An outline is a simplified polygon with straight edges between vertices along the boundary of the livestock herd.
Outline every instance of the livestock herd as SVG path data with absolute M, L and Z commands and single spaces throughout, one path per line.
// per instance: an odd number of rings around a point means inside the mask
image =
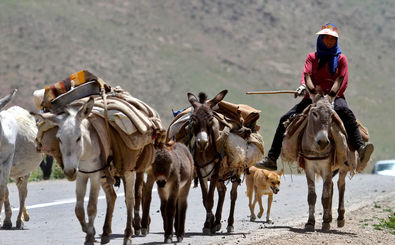
M 270 222 L 270 208 L 273 197 L 279 190 L 281 171 L 277 173 L 252 167 L 263 157 L 263 141 L 258 131 L 259 127 L 256 122 L 260 115 L 249 120 L 253 108 L 248 108 L 248 113 L 241 112 L 242 105 L 236 105 L 223 101 L 228 90 L 222 91 L 209 101 L 204 94 L 195 95 L 188 93 L 187 97 L 191 106 L 176 117 L 165 131 L 162 126 L 157 112 L 141 101 L 131 96 L 125 91 L 114 89 L 104 92 L 103 86 L 100 94 L 83 98 L 66 105 L 60 110 L 43 110 L 38 113 L 29 112 L 18 106 L 3 110 L 16 94 L 16 90 L 0 100 L 0 213 L 4 205 L 5 218 L 2 224 L 3 230 L 12 228 L 10 204 L 7 185 L 9 178 L 15 179 L 18 188 L 20 200 L 20 208 L 16 223 L 16 228 L 23 229 L 23 220 L 28 222 L 29 218 L 25 205 L 29 175 L 41 162 L 43 153 L 53 155 L 69 180 L 76 181 L 76 201 L 75 213 L 86 235 L 85 244 L 93 244 L 95 240 L 95 232 L 94 223 L 100 186 L 104 190 L 107 201 L 107 208 L 101 240 L 103 244 L 110 242 L 112 216 L 116 197 L 113 185 L 121 180 L 124 184 L 127 216 L 124 237 L 124 244 L 132 244 L 132 233 L 148 235 L 150 222 L 149 211 L 153 184 L 156 182 L 161 203 L 165 243 L 172 243 L 173 226 L 178 243 L 182 241 L 184 236 L 187 199 L 192 183 L 199 184 L 202 192 L 202 197 L 207 216 L 202 230 L 204 234 L 212 234 L 221 229 L 222 208 L 226 190 L 225 180 L 231 180 L 231 205 L 227 227 L 228 232 L 234 232 L 234 214 L 237 195 L 237 188 L 241 183 L 241 174 L 247 175 L 247 193 L 250 200 L 251 220 L 255 219 L 254 208 L 257 201 L 260 206 L 259 218 L 263 213 L 261 195 L 269 195 L 269 204 L 266 219 Z M 350 156 L 344 155 L 341 163 L 338 156 L 335 163 L 332 157 L 317 159 L 305 159 L 304 169 L 306 173 L 309 187 L 309 218 L 305 229 L 314 229 L 314 208 L 315 204 L 314 175 L 319 174 L 324 178 L 323 203 L 323 229 L 330 229 L 330 223 L 332 219 L 333 171 L 340 170 L 339 185 L 339 208 L 338 227 L 344 226 L 344 178 L 350 169 L 344 164 Z M 306 130 L 310 132 L 302 138 L 302 144 L 306 146 L 314 144 L 314 132 L 319 128 L 333 134 L 332 130 L 340 131 L 341 123 L 335 120 L 325 97 L 318 97 L 312 107 L 316 115 L 327 119 L 329 125 L 336 124 L 332 127 L 326 128 L 306 122 Z M 87 212 L 88 220 L 85 216 L 84 201 L 89 179 L 90 191 Z M 215 190 L 219 191 L 215 216 L 212 211 Z M 337 146 L 328 148 L 332 151 L 341 149 L 336 141 Z M 116 103 L 127 100 L 126 107 Z M 139 213 L 141 204 L 143 208 L 142 219 Z M 337 134 L 344 142 L 344 136 Z M 255 200 L 251 199 L 255 191 Z M 144 183 L 145 172 L 147 176 Z

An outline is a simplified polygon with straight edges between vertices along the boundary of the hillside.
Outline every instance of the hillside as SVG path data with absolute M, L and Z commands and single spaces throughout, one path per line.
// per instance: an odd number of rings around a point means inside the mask
M 314 0 L 283 0 L 275 1 L 259 0 L 133 1 L 88 1 L 72 0 L 68 1 L 30 0 L 10 1 L 0 1 L 0 87 L 2 96 L 13 88 L 18 88 L 19 92 L 15 103 L 33 110 L 31 95 L 33 90 L 63 79 L 77 70 L 86 69 L 114 85 L 119 85 L 157 109 L 166 125 L 171 121 L 171 108 L 180 109 L 188 105 L 185 93 L 205 91 L 211 97 L 224 88 L 229 90 L 226 100 L 236 103 L 246 103 L 262 110 L 261 128 L 268 150 L 279 117 L 298 101 L 287 95 L 246 96 L 244 92 L 252 90 L 292 89 L 297 88 L 307 53 L 315 49 L 316 33 L 323 23 L 334 22 L 340 29 L 340 48 L 348 56 L 350 69 L 350 84 L 346 94 L 348 101 L 358 118 L 367 125 L 376 148 L 373 160 L 395 158 L 395 146 L 392 131 L 395 101 L 393 95 L 395 91 L 394 67 L 395 53 L 395 2 L 390 0 L 377 1 L 371 0 L 330 1 Z

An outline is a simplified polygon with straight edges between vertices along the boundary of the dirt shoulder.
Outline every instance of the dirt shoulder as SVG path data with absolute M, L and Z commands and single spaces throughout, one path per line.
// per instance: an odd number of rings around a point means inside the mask
M 334 216 L 331 232 L 321 232 L 321 214 L 316 214 L 316 232 L 304 232 L 304 222 L 296 225 L 292 224 L 280 226 L 262 224 L 261 229 L 253 233 L 243 235 L 238 239 L 231 241 L 223 241 L 223 244 L 312 244 L 394 244 L 395 239 L 395 235 L 391 234 L 389 230 L 376 230 L 373 225 L 380 223 L 380 217 L 388 220 L 389 210 L 395 211 L 395 194 L 394 192 L 353 211 L 346 211 L 346 225 L 342 228 L 336 228 L 336 222 L 337 212 L 335 208 L 333 211 Z

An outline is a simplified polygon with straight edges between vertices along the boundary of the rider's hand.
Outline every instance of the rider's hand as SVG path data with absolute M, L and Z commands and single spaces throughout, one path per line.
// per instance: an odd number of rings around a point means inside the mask
M 296 89 L 296 93 L 294 95 L 295 98 L 299 96 L 304 96 L 306 92 L 306 86 L 303 84 L 301 85 Z

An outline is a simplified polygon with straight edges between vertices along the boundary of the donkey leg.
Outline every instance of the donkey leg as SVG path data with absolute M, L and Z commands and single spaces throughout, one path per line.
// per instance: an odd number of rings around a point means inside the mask
M 208 193 L 206 201 L 207 201 L 206 204 L 207 205 L 206 210 L 206 221 L 205 226 L 207 222 L 208 223 L 208 227 L 211 235 L 216 233 L 215 221 L 215 218 L 212 212 L 213 207 L 214 203 L 214 192 L 216 188 L 217 182 L 217 176 L 213 177 L 212 175 L 210 182 L 209 190 Z
M 89 197 L 87 208 L 88 222 L 87 233 L 86 237 L 85 244 L 93 244 L 95 241 L 95 236 L 96 232 L 94 227 L 94 223 L 97 213 L 97 205 L 100 187 L 100 172 L 99 172 L 92 174 L 90 177 L 90 184 L 91 182 Z
M 22 229 L 24 228 L 22 218 L 25 208 L 25 202 L 27 194 L 27 185 L 30 174 L 27 175 L 18 179 L 16 184 L 18 189 L 20 206 L 19 208 L 19 212 L 17 217 L 16 226 L 17 229 Z
M 134 219 L 133 225 L 135 232 L 136 236 L 141 234 L 141 221 L 142 217 L 140 215 L 140 207 L 142 210 L 143 200 L 143 196 L 144 176 L 144 172 L 139 172 L 141 173 L 136 173 L 135 193 L 135 204 L 134 209 L 135 207 L 134 214 L 135 214 Z
M 172 243 L 173 231 L 174 220 L 176 211 L 177 202 L 177 198 L 179 189 L 177 185 L 176 187 L 172 188 L 172 192 L 168 193 L 169 197 L 167 201 L 166 208 L 165 212 L 166 212 L 164 216 L 166 220 L 166 225 L 164 231 L 164 243 Z
M 323 190 L 321 200 L 323 208 L 323 216 L 322 231 L 326 231 L 330 229 L 330 224 L 332 220 L 332 203 L 333 187 L 332 174 L 329 170 L 324 176 L 325 176 Z
M 234 225 L 233 227 L 234 221 L 234 215 L 235 205 L 237 198 L 237 190 L 239 183 L 240 182 L 236 181 L 232 183 L 232 187 L 230 195 L 231 199 L 231 204 L 230 211 L 229 215 L 228 220 L 227 232 L 229 233 L 234 231 Z M 237 176 L 238 178 L 239 180 L 239 176 Z
M 106 196 L 106 201 L 107 205 L 106 212 L 105 221 L 103 227 L 103 232 L 101 238 L 101 244 L 105 244 L 109 242 L 109 236 L 112 232 L 111 225 L 112 227 L 112 220 L 115 202 L 117 197 L 115 192 L 113 186 L 108 184 L 107 180 L 102 178 L 101 180 L 101 184 Z
M 5 217 L 2 228 L 5 229 L 11 229 L 12 227 L 12 223 L 11 219 L 12 213 L 11 206 L 9 200 L 9 191 L 7 186 L 5 186 L 4 199 Z
M 315 173 L 308 165 L 306 160 L 305 167 L 306 176 L 308 187 L 308 197 L 309 213 L 309 217 L 307 222 L 305 225 L 305 229 L 308 231 L 314 231 L 315 221 L 314 212 L 315 214 L 315 208 L 316 198 L 317 196 L 315 190 Z
M 340 170 L 338 180 L 337 186 L 338 185 L 339 198 L 338 211 L 337 226 L 339 227 L 343 227 L 345 223 L 344 215 L 345 211 L 344 204 L 345 183 L 345 180 L 347 172 L 348 171 Z
M 223 205 L 227 189 L 224 183 L 224 181 L 218 181 L 217 185 L 218 199 L 217 207 L 215 217 L 215 230 L 218 231 L 221 229 L 221 220 Z
M 135 192 L 135 198 L 134 213 L 134 217 L 133 224 L 135 235 L 140 235 L 141 231 L 141 222 L 140 211 L 140 207 L 142 203 L 142 193 L 144 178 L 144 172 L 138 172 L 140 173 L 136 173 Z
M 143 211 L 141 225 L 142 227 L 141 232 L 143 236 L 147 235 L 149 232 L 150 218 L 149 214 L 151 201 L 152 197 L 152 190 L 155 180 L 152 171 L 148 171 L 147 176 L 147 181 L 143 186 L 143 195 L 142 199 L 143 205 Z
M 125 200 L 127 208 L 127 220 L 126 227 L 124 233 L 124 240 L 123 244 L 126 245 L 132 244 L 132 237 L 133 231 L 132 226 L 133 218 L 134 196 L 134 189 L 135 185 L 136 173 L 133 171 L 125 171 L 124 174 L 123 178 L 125 195 Z
M 187 200 L 191 184 L 191 180 L 182 189 L 178 198 L 177 213 L 178 213 L 177 217 L 178 221 L 177 220 L 178 225 L 176 230 L 177 242 L 182 242 L 185 232 L 185 224 L 187 205 L 188 207 Z
M 199 180 L 202 194 L 203 203 L 206 211 L 206 218 L 203 229 L 202 230 L 204 235 L 210 235 L 211 233 L 211 229 L 212 225 L 214 222 L 214 217 L 211 210 L 212 210 L 213 204 L 213 199 L 212 197 L 210 201 L 209 198 L 209 192 L 207 188 L 207 181 L 208 180 L 202 179 L 198 171 Z M 211 190 L 212 183 L 211 181 L 210 184 L 210 188 Z
M 12 214 L 8 198 L 8 190 L 7 185 L 10 175 L 10 171 L 12 164 L 12 163 L 7 161 L 13 158 L 13 155 L 10 155 L 6 161 L 3 161 L 3 159 L 0 159 L 0 163 L 3 164 L 2 168 L 0 172 L 0 215 L 2 210 L 3 205 L 4 203 L 5 211 L 5 218 L 2 227 L 4 229 L 10 229 L 12 226 L 11 218 L 11 214 Z M 1 214 L 0 216 L 0 225 L 1 223 Z
M 84 197 L 86 193 L 86 192 L 88 177 L 81 174 L 78 174 L 76 181 L 76 198 L 75 213 L 81 225 L 82 231 L 86 233 L 88 232 L 88 229 L 87 224 L 85 218 L 84 201 Z

